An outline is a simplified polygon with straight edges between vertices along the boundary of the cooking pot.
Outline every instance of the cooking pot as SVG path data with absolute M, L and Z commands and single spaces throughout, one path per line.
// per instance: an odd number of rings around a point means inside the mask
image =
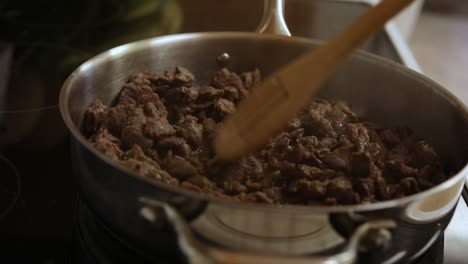
M 135 42 L 114 48 L 91 59 L 75 70 L 63 85 L 60 97 L 60 107 L 64 121 L 71 133 L 71 143 L 74 172 L 80 184 L 81 194 L 90 207 L 109 227 L 124 231 L 127 237 L 137 238 L 148 250 L 166 244 L 157 231 L 170 226 L 178 236 L 178 244 L 190 262 L 206 263 L 216 261 L 230 263 L 303 263 L 307 262 L 348 263 L 356 261 L 357 256 L 365 256 L 378 263 L 409 263 L 421 256 L 441 234 L 449 223 L 461 193 L 467 173 L 468 147 L 468 110 L 459 100 L 444 88 L 422 75 L 389 60 L 364 52 L 356 52 L 323 87 L 319 96 L 326 99 L 343 100 L 351 104 L 354 110 L 366 119 L 386 126 L 405 125 L 434 146 L 453 175 L 448 180 L 429 190 L 403 198 L 363 205 L 331 206 L 306 206 L 249 204 L 213 198 L 143 177 L 113 161 L 95 149 L 82 132 L 83 119 L 89 105 L 97 99 L 108 105 L 112 103 L 130 74 L 137 72 L 160 72 L 180 65 L 192 70 L 199 83 L 208 83 L 211 76 L 220 66 L 216 58 L 223 53 L 229 54 L 229 68 L 238 72 L 250 70 L 256 66 L 266 75 L 303 53 L 319 46 L 321 42 L 303 38 L 254 33 L 228 32 L 171 35 Z M 272 5 L 277 14 L 266 13 L 263 22 L 271 26 L 260 26 L 262 30 L 277 26 L 284 27 L 280 5 Z

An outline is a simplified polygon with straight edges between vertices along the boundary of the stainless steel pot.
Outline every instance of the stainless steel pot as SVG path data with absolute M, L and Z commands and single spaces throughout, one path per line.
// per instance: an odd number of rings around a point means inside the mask
M 93 148 L 81 132 L 83 118 L 88 106 L 96 99 L 110 105 L 129 75 L 135 72 L 158 72 L 180 65 L 192 69 L 200 83 L 206 83 L 217 68 L 216 57 L 226 52 L 231 56 L 229 68 L 241 72 L 258 66 L 265 75 L 304 52 L 318 46 L 320 42 L 302 38 L 250 33 L 216 32 L 173 35 L 136 42 L 121 46 L 96 56 L 79 67 L 64 83 L 60 99 L 60 106 L 64 121 L 71 132 L 74 172 L 79 179 L 82 195 L 89 205 L 110 227 L 125 231 L 128 237 L 138 238 L 147 248 L 156 248 L 164 243 L 154 230 L 168 225 L 167 218 L 179 236 L 179 244 L 191 261 L 203 263 L 210 261 L 233 263 L 292 262 L 354 262 L 360 249 L 368 252 L 372 261 L 386 263 L 407 263 L 417 258 L 427 250 L 449 223 L 459 198 L 468 169 L 466 165 L 468 160 L 468 109 L 445 89 L 422 75 L 388 60 L 363 52 L 356 52 L 324 87 L 320 97 L 345 100 L 359 113 L 367 119 L 386 125 L 406 125 L 433 144 L 454 175 L 447 181 L 427 191 L 405 198 L 372 204 L 334 207 L 320 206 L 272 206 L 240 203 L 215 199 L 142 177 L 114 162 Z

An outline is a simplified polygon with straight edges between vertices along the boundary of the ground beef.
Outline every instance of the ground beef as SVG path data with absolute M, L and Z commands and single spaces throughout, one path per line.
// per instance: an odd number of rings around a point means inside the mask
M 209 85 L 196 83 L 195 76 L 185 68 L 178 67 L 173 71 L 160 74 L 133 74 L 124 86 L 114 106 L 109 107 L 96 100 L 85 115 L 84 129 L 90 140 L 99 151 L 142 175 L 208 195 L 233 199 L 239 201 L 279 204 L 317 204 L 334 205 L 368 203 L 392 199 L 420 192 L 440 183 L 447 178 L 439 157 L 431 145 L 416 138 L 408 128 L 386 128 L 363 121 L 343 102 L 331 102 L 321 99 L 315 99 L 290 122 L 287 128 L 262 149 L 238 160 L 224 163 L 215 160 L 212 148 L 212 142 L 224 118 L 236 111 L 236 106 L 260 81 L 260 72 L 256 70 L 239 74 L 224 68 L 215 73 Z

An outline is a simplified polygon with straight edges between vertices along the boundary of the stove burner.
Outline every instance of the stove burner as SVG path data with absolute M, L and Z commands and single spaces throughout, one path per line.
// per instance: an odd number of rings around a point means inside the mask
M 156 252 L 143 252 L 143 250 L 136 248 L 132 242 L 124 239 L 118 234 L 114 230 L 110 230 L 94 212 L 82 201 L 78 199 L 77 206 L 77 214 L 74 233 L 75 241 L 73 258 L 75 264 L 96 263 L 187 263 L 183 258 L 182 253 L 177 249 L 172 250 L 168 249 Z M 442 233 L 432 246 L 427 250 L 428 251 L 412 264 L 439 264 L 443 263 L 444 237 Z M 359 263 L 370 263 L 365 259 L 360 259 Z
M 274 214 L 262 212 L 253 212 L 247 215 L 234 214 L 228 209 L 212 205 L 206 209 L 205 213 L 194 221 L 191 226 L 196 233 L 207 240 L 227 248 L 233 248 L 239 250 L 253 250 L 257 252 L 274 252 L 285 255 L 306 254 L 312 254 L 326 251 L 341 244 L 345 241 L 330 225 L 327 217 L 316 216 L 298 217 L 292 217 L 288 219 L 284 219 L 284 223 L 273 226 L 266 225 L 262 226 L 254 223 L 268 223 L 267 219 L 276 217 Z
M 110 230 L 102 221 L 99 217 L 95 215 L 85 203 L 78 199 L 77 206 L 77 214 L 74 233 L 74 249 L 73 258 L 76 264 L 99 263 L 163 263 L 186 263 L 183 259 L 182 253 L 175 249 L 163 249 L 158 252 L 144 252 L 140 249 L 136 248 L 131 242 L 124 239 L 118 234 L 114 230 Z
M 1 155 L 0 156 L 0 172 L 2 176 L 0 178 L 0 220 L 2 220 L 14 207 L 19 198 L 21 190 L 21 179 L 17 169 L 15 167 L 10 161 Z

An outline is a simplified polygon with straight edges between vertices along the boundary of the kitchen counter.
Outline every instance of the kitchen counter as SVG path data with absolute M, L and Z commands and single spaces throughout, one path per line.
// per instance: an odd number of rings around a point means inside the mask
M 416 27 L 410 43 L 411 48 L 418 62 L 421 66 L 425 74 L 447 88 L 461 99 L 466 104 L 468 104 L 468 87 L 465 86 L 468 82 L 468 74 L 465 73 L 468 68 L 468 49 L 465 47 L 468 42 L 468 17 L 458 16 L 452 16 L 433 13 L 423 13 Z
M 423 13 L 416 27 L 416 29 L 410 43 L 411 48 L 424 73 L 431 78 L 445 87 L 453 93 L 466 104 L 468 104 L 468 89 L 466 85 L 468 82 L 468 75 L 465 73 L 468 68 L 468 49 L 466 49 L 466 43 L 468 43 L 468 17 L 458 16 L 447 14 L 427 13 Z M 465 263 L 468 258 L 468 253 L 465 246 L 468 245 L 468 211 L 467 204 L 461 199 L 459 203 L 453 219 L 446 231 L 445 257 L 444 262 L 448 264 L 459 263 Z

